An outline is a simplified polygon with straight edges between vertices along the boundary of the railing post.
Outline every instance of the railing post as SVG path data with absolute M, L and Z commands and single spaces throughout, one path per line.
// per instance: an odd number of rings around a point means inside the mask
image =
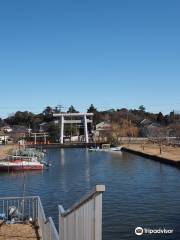
M 101 240 L 102 238 L 102 192 L 101 194 L 95 197 L 95 217 L 94 226 L 95 232 L 95 236 L 94 240 Z
M 63 207 L 63 206 L 60 205 L 59 208 L 59 240 L 65 240 L 64 231 L 64 218 L 63 213 L 64 215 L 65 211 Z
M 63 207 L 59 205 L 59 240 L 90 240 L 88 239 L 95 240 L 102 240 L 102 194 L 105 190 L 105 186 L 103 185 L 97 185 L 93 191 L 89 194 L 82 198 L 78 203 L 74 204 L 71 208 L 66 211 L 64 211 Z

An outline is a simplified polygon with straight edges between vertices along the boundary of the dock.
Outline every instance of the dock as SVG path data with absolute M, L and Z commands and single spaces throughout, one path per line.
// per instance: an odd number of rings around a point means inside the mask
M 164 145 L 152 144 L 127 144 L 123 146 L 122 150 L 127 152 L 131 153 L 148 158 L 152 160 L 157 161 L 168 164 L 173 166 L 180 167 L 180 148 L 178 147 L 168 146 Z

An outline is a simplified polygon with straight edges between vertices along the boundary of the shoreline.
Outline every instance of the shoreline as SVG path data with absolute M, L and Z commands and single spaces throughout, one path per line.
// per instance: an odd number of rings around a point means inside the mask
M 135 154 L 152 160 L 171 165 L 178 167 L 180 167 L 180 147 L 163 146 L 165 145 L 160 146 L 156 144 L 143 144 L 145 145 L 139 144 L 126 144 L 122 145 L 122 151 L 123 151 Z M 11 155 L 12 151 L 16 149 L 17 145 L 15 144 L 11 144 L 13 145 L 0 145 L 0 161 L 6 160 L 5 159 L 9 156 L 7 155 Z M 73 145 L 64 145 L 63 148 L 69 148 L 73 147 L 82 148 L 81 144 L 77 146 Z M 48 147 L 53 148 L 58 146 L 55 143 L 53 146 L 51 145 Z M 31 147 L 35 147 L 36 146 L 31 146 Z M 59 146 L 57 147 L 62 147 L 63 146 Z M 84 146 L 82 147 L 86 147 L 88 146 Z
M 129 144 L 131 145 L 126 145 L 122 146 L 122 150 L 126 152 L 132 153 L 140 156 L 145 157 L 152 160 L 178 167 L 180 167 L 180 148 L 174 148 L 167 146 L 162 146 L 160 150 L 160 148 L 161 147 L 156 144 L 148 144 L 143 146 L 139 144 Z

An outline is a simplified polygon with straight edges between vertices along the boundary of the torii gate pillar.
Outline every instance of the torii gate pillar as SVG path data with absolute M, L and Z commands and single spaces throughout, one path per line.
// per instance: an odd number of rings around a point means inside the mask
M 61 115 L 61 139 L 60 140 L 62 145 L 64 142 L 64 117 L 65 116 Z
M 87 124 L 87 119 L 85 114 L 84 117 L 84 129 L 85 139 L 86 143 L 89 143 L 88 131 Z

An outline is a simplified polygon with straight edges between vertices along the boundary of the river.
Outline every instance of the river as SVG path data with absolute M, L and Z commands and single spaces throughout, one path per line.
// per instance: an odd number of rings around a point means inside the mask
M 58 204 L 62 204 L 66 209 L 77 201 L 97 184 L 106 184 L 106 191 L 103 195 L 103 240 L 116 240 L 147 239 L 159 239 L 176 240 L 180 239 L 180 169 L 128 153 L 89 152 L 85 149 L 51 149 L 47 151 L 47 157 L 53 163 L 49 169 L 42 172 L 27 172 L 25 176 L 26 191 L 26 195 L 40 195 L 45 210 L 46 216 L 52 216 L 57 226 Z M 23 173 L 0 173 L 0 196 L 22 196 L 23 192 Z M 140 237 L 135 235 L 134 230 L 137 226 L 149 228 L 163 228 L 174 229 L 174 233 L 169 235 L 160 234 L 151 236 L 146 234 Z

